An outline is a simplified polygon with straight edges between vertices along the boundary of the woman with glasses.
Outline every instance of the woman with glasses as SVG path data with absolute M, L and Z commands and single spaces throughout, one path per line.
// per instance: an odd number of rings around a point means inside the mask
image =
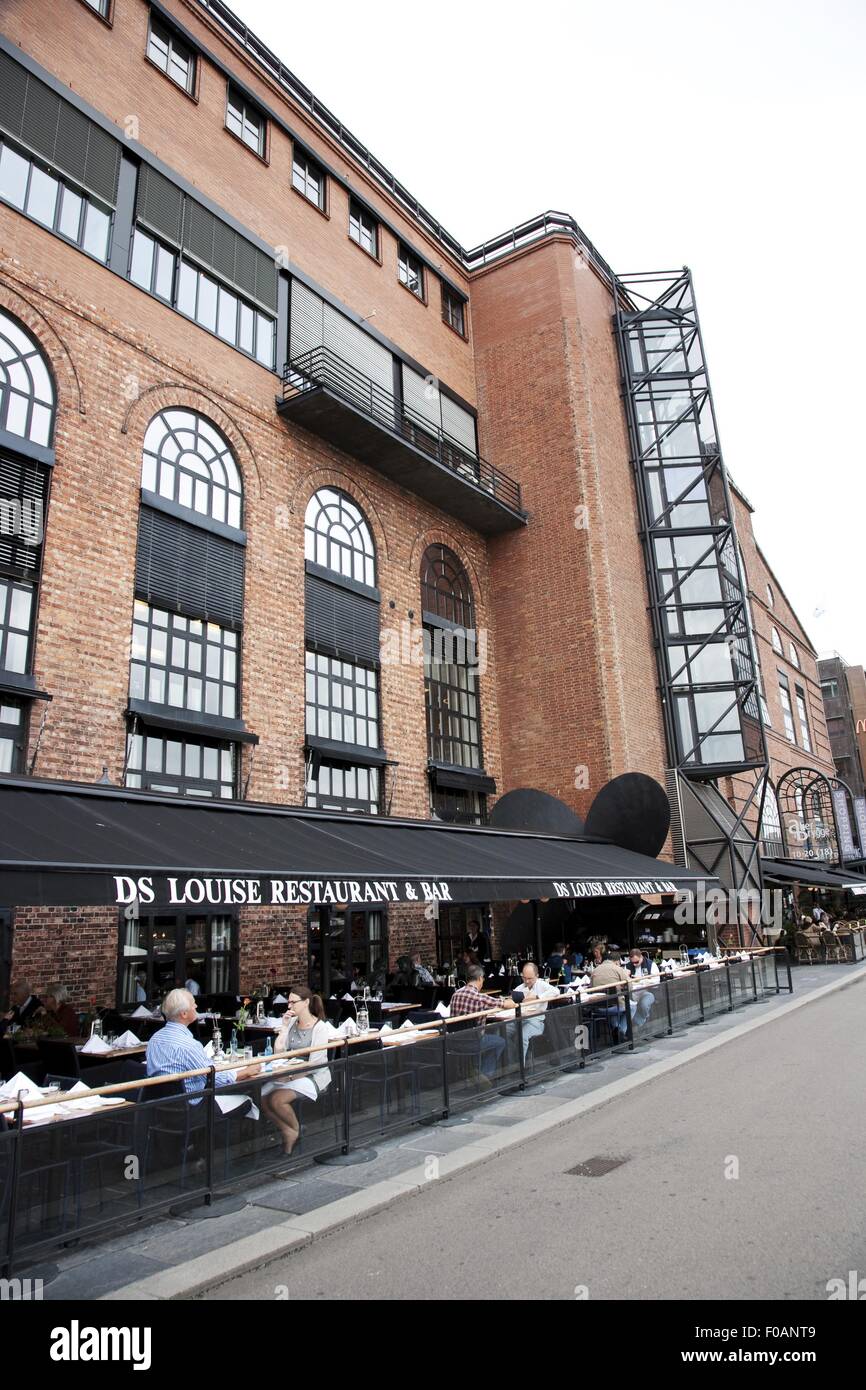
M 282 1135 L 285 1154 L 291 1153 L 299 1137 L 299 1123 L 293 1104 L 300 1097 L 315 1102 L 330 1084 L 331 1076 L 327 1065 L 328 1057 L 327 1043 L 337 1032 L 326 1019 L 322 998 L 304 986 L 289 990 L 288 1005 L 282 1026 L 277 1035 L 275 1046 L 276 1052 L 313 1048 L 307 1060 L 311 1070 L 302 1075 L 293 1075 L 291 1080 L 268 1082 L 262 1089 L 262 1107 Z

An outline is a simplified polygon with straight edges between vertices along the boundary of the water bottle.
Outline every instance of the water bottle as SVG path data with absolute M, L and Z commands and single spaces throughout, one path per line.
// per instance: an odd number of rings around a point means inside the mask
M 238 1051 L 238 1043 L 237 1030 L 233 1026 L 231 1033 L 230 1050 L 231 1055 L 236 1055 Z
M 264 1022 L 264 1002 L 260 999 L 257 1004 L 256 1009 L 256 1022 L 260 1023 Z
M 269 1035 L 267 1039 L 263 1055 L 268 1058 L 272 1058 L 274 1051 L 271 1036 Z M 264 1066 L 264 1070 L 269 1073 L 272 1069 L 272 1062 L 268 1061 Z
M 98 1017 L 93 1020 L 91 1026 L 91 1030 L 90 1034 L 91 1038 L 97 1038 L 102 1039 L 103 1035 L 103 1031 L 102 1020 Z
M 365 985 L 360 1002 L 356 1007 L 356 1020 L 360 1033 L 366 1033 L 369 1029 L 369 1011 L 368 1007 L 369 991 Z
M 220 1027 L 215 1023 L 213 1030 L 212 1040 L 213 1046 L 213 1055 L 214 1061 L 222 1056 L 222 1037 Z

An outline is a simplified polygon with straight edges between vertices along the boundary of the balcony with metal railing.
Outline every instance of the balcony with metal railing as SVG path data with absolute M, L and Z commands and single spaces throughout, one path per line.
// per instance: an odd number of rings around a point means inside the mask
M 280 415 L 357 458 L 481 533 L 496 534 L 525 525 L 519 483 L 461 444 L 327 347 L 318 347 L 292 358 L 284 367 L 282 398 L 277 402 Z

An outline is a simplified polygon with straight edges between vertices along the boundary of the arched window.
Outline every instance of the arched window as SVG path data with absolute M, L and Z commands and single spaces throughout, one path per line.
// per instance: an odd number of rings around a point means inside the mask
M 27 734 L 27 713 L 32 696 L 23 693 L 32 683 L 33 653 L 38 590 L 41 574 L 49 466 L 16 449 L 12 438 L 0 457 L 0 506 L 3 520 L 0 529 L 0 681 L 5 687 L 0 710 L 0 772 L 23 771 Z M 52 440 L 55 408 L 55 390 L 47 362 L 37 341 L 18 322 L 0 311 L 0 427 L 10 435 L 49 448 Z
M 769 606 L 772 607 L 774 606 L 774 592 L 771 585 L 767 582 L 767 601 Z
M 355 501 L 339 489 L 325 486 L 311 496 L 305 512 L 305 723 L 307 764 L 306 805 L 375 815 L 382 809 L 384 753 L 382 748 L 378 672 L 380 615 L 376 583 L 375 547 L 369 525 Z
M 771 630 L 771 637 L 773 649 L 779 654 L 783 655 L 783 649 L 780 635 L 776 627 L 774 625 Z
M 799 670 L 801 666 L 797 649 L 793 643 L 789 643 L 789 647 L 790 659 L 793 665 Z
M 23 328 L 6 314 L 0 311 L 0 428 L 37 444 L 48 446 L 51 441 L 55 404 L 55 393 L 52 379 L 39 345 Z
M 453 552 L 443 545 L 428 547 L 423 556 L 421 573 L 422 607 L 425 613 L 467 629 L 474 629 L 475 623 L 472 589 L 466 572 Z
M 202 415 L 185 409 L 167 409 L 155 416 L 148 427 L 144 442 L 142 473 L 142 488 L 192 511 L 240 530 L 242 524 L 242 487 L 239 472 L 229 443 L 216 427 Z
M 767 783 L 763 808 L 760 833 L 761 838 L 764 843 L 763 848 L 764 854 L 769 857 L 781 857 L 784 853 L 782 838 L 781 820 L 776 792 L 769 780 Z
M 478 688 L 479 658 L 472 589 L 469 579 L 458 558 L 446 546 L 436 545 L 425 550 L 420 569 L 424 631 L 425 692 L 432 813 L 442 820 L 476 823 L 486 820 L 486 793 L 494 787 L 483 771 L 479 692 Z
M 375 548 L 369 526 L 360 509 L 347 494 L 332 488 L 322 488 L 310 498 L 305 515 L 305 559 L 342 576 L 365 584 L 371 587 L 375 587 Z
M 229 799 L 238 794 L 241 742 L 256 740 L 242 723 L 240 705 L 245 551 L 240 531 L 243 517 L 241 476 L 229 442 L 215 425 L 199 413 L 181 407 L 164 409 L 150 421 L 143 441 L 142 483 L 129 682 L 130 727 L 127 747 L 126 786 L 167 794 Z M 213 521 L 231 529 L 214 535 Z

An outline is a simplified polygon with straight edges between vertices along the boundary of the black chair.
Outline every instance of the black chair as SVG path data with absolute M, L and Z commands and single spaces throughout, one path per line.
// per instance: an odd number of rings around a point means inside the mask
M 10 1040 L 5 1037 L 0 1037 L 0 1076 L 5 1080 L 11 1079 L 15 1074 L 18 1069 L 16 1063 L 15 1055 Z
M 81 1071 L 79 1055 L 74 1046 L 70 1041 L 64 1039 L 48 1038 L 38 1038 L 37 1045 L 40 1060 L 44 1065 L 47 1072 L 57 1073 L 68 1076 L 80 1077 Z

